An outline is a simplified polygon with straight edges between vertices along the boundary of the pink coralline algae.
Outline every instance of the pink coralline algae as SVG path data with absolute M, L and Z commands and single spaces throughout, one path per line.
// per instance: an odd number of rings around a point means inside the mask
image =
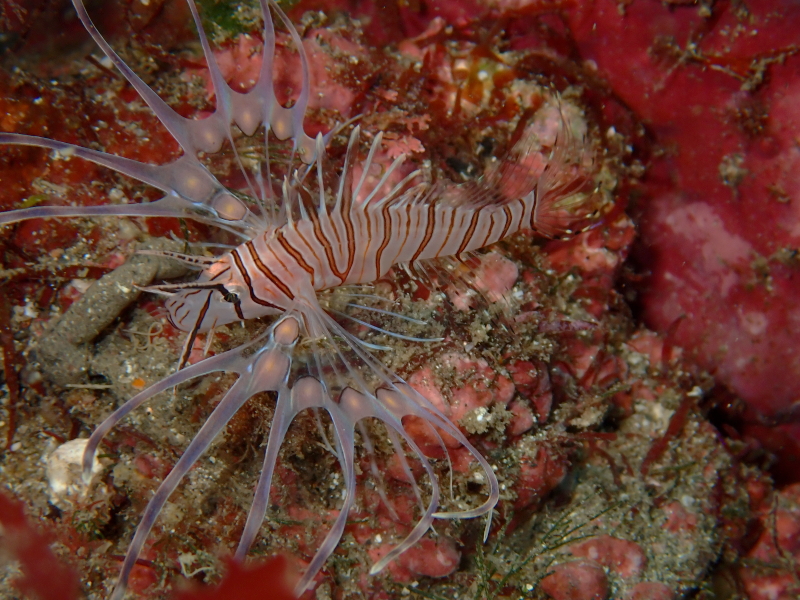
M 800 127 L 797 98 L 800 93 L 800 43 L 797 36 L 800 14 L 796 4 L 778 1 L 747 5 L 683 8 L 632 1 L 621 14 L 613 2 L 600 1 L 570 11 L 569 22 L 582 55 L 596 64 L 598 72 L 640 117 L 654 135 L 659 156 L 653 159 L 643 189 L 647 199 L 637 206 L 643 230 L 636 259 L 648 274 L 641 303 L 646 324 L 669 335 L 672 342 L 687 349 L 698 363 L 713 373 L 718 383 L 746 402 L 749 411 L 730 411 L 743 433 L 757 438 L 781 459 L 775 471 L 782 480 L 796 481 L 800 475 L 795 465 L 800 452 L 800 434 L 796 406 L 800 391 L 800 326 L 796 299 L 800 293 L 797 253 L 800 245 L 800 187 L 797 176 L 800 160 L 796 142 Z M 719 402 L 734 405 L 724 393 Z
M 646 568 L 646 556 L 641 548 L 637 543 L 616 538 L 609 535 L 601 535 L 589 540 L 571 546 L 570 551 L 573 555 L 589 559 L 614 572 L 625 578 L 638 575 Z
M 405 553 L 388 567 L 389 572 L 394 580 L 401 583 L 410 583 L 421 577 L 441 578 L 452 574 L 457 569 L 461 556 L 454 541 L 450 538 L 441 537 L 437 540 L 425 539 L 412 549 Z M 369 553 L 371 559 L 376 562 L 392 549 L 391 545 L 374 546 Z
M 794 484 L 777 493 L 771 502 L 764 502 L 759 509 L 761 534 L 748 553 L 740 574 L 744 588 L 750 600 L 790 600 L 800 595 L 800 580 L 796 566 L 800 563 L 800 484 Z
M 419 461 L 402 462 L 376 423 L 366 425 L 375 453 L 357 447 L 358 496 L 339 545 L 304 598 L 486 598 L 667 600 L 693 596 L 786 600 L 797 597 L 800 523 L 796 485 L 776 490 L 761 469 L 768 461 L 751 433 L 766 441 L 775 422 L 790 419 L 798 372 L 792 363 L 797 338 L 791 298 L 796 297 L 796 217 L 792 93 L 797 65 L 787 32 L 797 24 L 792 7 L 782 22 L 758 7 L 652 2 L 437 2 L 302 2 L 291 11 L 315 70 L 310 127 L 324 132 L 354 116 L 368 135 L 385 132 L 373 179 L 402 152 L 429 164 L 432 177 L 472 182 L 525 131 L 536 131 L 543 145 L 526 167 L 543 168 L 564 114 L 591 171 L 592 185 L 575 203 L 591 209 L 572 239 L 546 240 L 523 233 L 480 256 L 419 275 L 401 270 L 373 287 L 399 313 L 426 325 L 372 315 L 368 322 L 431 342 L 384 339 L 381 359 L 445 414 L 491 463 L 500 483 L 500 501 L 488 520 L 445 521 L 376 576 L 367 573 L 418 521 L 418 500 L 408 479 L 424 477 Z M 53 494 L 40 459 L 68 440 L 82 438 L 131 393 L 167 375 L 176 363 L 181 341 L 151 300 L 139 299 L 92 342 L 88 372 L 68 388 L 50 383 L 34 359 L 36 338 L 95 282 L 150 237 L 173 236 L 193 242 L 223 242 L 202 225 L 170 219 L 122 219 L 113 223 L 81 221 L 39 221 L 4 230 L 1 299 L 15 333 L 4 340 L 5 373 L 22 375 L 20 392 L 2 391 L 0 434 L 13 440 L 3 456 L 3 484 L 52 526 L 55 552 L 77 565 L 86 597 L 101 598 L 111 589 L 134 526 L 154 490 L 234 380 L 226 374 L 200 380 L 127 421 L 105 441 L 102 474 L 85 495 Z M 142 598 L 167 598 L 184 585 L 214 584 L 241 534 L 275 408 L 266 393 L 249 402 L 167 505 L 131 577 L 130 590 Z M 0 71 L 0 130 L 53 137 L 160 164 L 178 151 L 124 82 L 104 64 L 78 56 L 44 61 L 41 38 L 20 44 L 17 72 Z M 269 515 L 252 553 L 256 561 L 286 551 L 303 569 L 340 511 L 342 479 L 324 427 L 311 413 L 294 423 L 276 469 Z M 182 2 L 152 0 L 119 13 L 112 2 L 96 20 L 181 114 L 203 116 L 211 108 L 207 71 L 191 45 Z M 0 149 L 0 201 L 3 211 L 50 197 L 77 204 L 153 200 L 153 191 L 76 160 L 59 160 L 31 149 Z M 448 511 L 470 506 L 486 479 L 453 437 L 410 415 L 402 426 L 434 462 Z M 258 68 L 259 31 L 246 9 L 215 31 L 215 53 L 230 84 L 246 90 Z M 240 344 L 247 334 L 237 323 L 194 341 L 191 362 Z M 723 385 L 749 402 L 761 416 L 738 411 L 718 429 L 706 417 Z M 285 99 L 297 88 L 297 56 L 284 32 L 278 31 L 277 80 Z M 234 565 L 222 589 L 248 580 L 247 566 Z M 250 574 L 270 589 L 270 563 Z M 344 156 L 346 138 L 331 143 L 331 160 Z M 709 151 L 721 129 L 736 134 Z M 716 82 L 710 101 L 699 74 Z M 636 269 L 628 262 L 639 232 Z M 637 298 L 647 268 L 649 287 Z M 331 308 L 347 302 L 332 293 Z
M 662 583 L 656 582 L 642 582 L 633 587 L 631 591 L 625 598 L 625 600 L 672 600 L 676 597 L 674 591 L 668 586 Z
M 542 590 L 553 600 L 605 600 L 608 596 L 608 584 L 605 573 L 600 565 L 592 561 L 573 561 L 560 564 L 554 568 L 553 572 L 545 577 L 541 583 Z
M 295 566 L 284 556 L 278 555 L 258 563 L 244 567 L 235 561 L 229 561 L 228 569 L 222 582 L 217 586 L 211 589 L 207 587 L 178 592 L 174 595 L 172 600 L 226 600 L 232 598 L 239 600 L 262 600 L 265 596 L 265 588 L 269 590 L 269 600 L 295 600 L 296 596 L 291 592 L 296 579 Z

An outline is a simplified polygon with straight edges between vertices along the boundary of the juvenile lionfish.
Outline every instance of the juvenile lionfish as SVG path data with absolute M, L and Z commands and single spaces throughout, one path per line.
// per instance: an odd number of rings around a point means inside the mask
M 136 75 L 95 28 L 81 0 L 72 0 L 80 20 L 111 63 L 123 75 L 180 146 L 184 154 L 169 164 L 153 165 L 49 139 L 10 133 L 0 134 L 0 143 L 48 148 L 61 157 L 86 159 L 161 190 L 165 195 L 155 202 L 96 206 L 39 206 L 0 213 L 0 225 L 36 218 L 129 216 L 186 218 L 217 227 L 239 238 L 240 244 L 215 257 L 167 252 L 155 253 L 203 270 L 195 282 L 155 285 L 146 289 L 166 296 L 170 323 L 187 334 L 177 372 L 135 395 L 99 425 L 89 439 L 83 458 L 84 480 L 89 484 L 95 454 L 105 435 L 127 415 L 154 396 L 197 377 L 224 370 L 239 375 L 150 500 L 125 557 L 112 600 L 122 599 L 133 567 L 158 516 L 171 494 L 240 408 L 259 392 L 275 392 L 276 403 L 261 473 L 235 557 L 244 560 L 265 518 L 272 479 L 282 442 L 295 416 L 307 409 L 328 413 L 334 437 L 330 442 L 320 425 L 321 436 L 340 464 L 346 489 L 338 516 L 296 587 L 298 594 L 306 590 L 338 544 L 356 497 L 356 440 L 358 431 L 375 470 L 374 450 L 363 421 L 370 418 L 381 422 L 419 505 L 420 517 L 408 536 L 370 569 L 375 574 L 427 533 L 435 519 L 465 519 L 490 514 L 499 497 L 498 480 L 490 464 L 443 413 L 377 359 L 373 353 L 387 348 L 362 340 L 339 322 L 349 319 L 363 326 L 377 328 L 320 303 L 319 293 L 335 288 L 375 282 L 400 267 L 414 277 L 437 260 L 455 260 L 525 229 L 550 237 L 569 233 L 570 218 L 562 200 L 574 192 L 578 178 L 568 156 L 575 146 L 564 121 L 548 165 L 536 173 L 525 163 L 533 143 L 523 135 L 506 158 L 477 181 L 459 185 L 432 181 L 421 169 L 400 176 L 404 156 L 398 157 L 370 187 L 366 182 L 383 139 L 377 132 L 365 160 L 358 160 L 360 127 L 353 127 L 342 166 L 332 171 L 326 163 L 326 146 L 341 127 L 312 139 L 303 128 L 311 87 L 308 60 L 299 35 L 275 0 L 260 0 L 263 17 L 263 61 L 258 79 L 249 91 L 237 92 L 226 82 L 212 52 L 194 0 L 187 0 L 206 59 L 217 107 L 208 117 L 195 120 L 181 117 Z M 486 497 L 482 504 L 468 510 L 440 511 L 440 485 L 431 461 L 402 424 L 409 415 L 423 420 L 449 456 L 441 435 L 448 435 L 464 447 L 482 468 Z M 271 316 L 276 319 L 265 331 L 246 344 L 189 365 L 189 356 L 197 335 L 231 323 Z M 283 107 L 276 98 L 273 67 L 276 40 L 272 12 L 284 23 L 299 54 L 303 84 L 292 107 Z M 245 182 L 241 189 L 230 189 L 220 183 L 200 157 L 220 152 L 227 141 Z M 256 136 L 263 125 L 265 154 L 254 169 L 238 154 L 234 124 L 245 137 Z M 277 141 L 290 140 L 291 157 L 287 164 L 269 157 L 270 131 Z M 424 494 L 406 454 L 421 465 L 430 489 Z M 414 321 L 374 307 L 365 308 Z M 381 329 L 402 339 L 418 339 Z

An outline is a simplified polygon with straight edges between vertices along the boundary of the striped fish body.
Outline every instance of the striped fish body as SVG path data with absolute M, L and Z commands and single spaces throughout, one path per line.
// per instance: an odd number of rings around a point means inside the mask
M 530 226 L 535 194 L 531 193 L 526 197 L 503 207 L 490 206 L 479 208 L 452 206 L 436 202 L 417 204 L 403 196 L 395 203 L 354 204 L 348 212 L 334 211 L 284 225 L 273 234 L 268 233 L 239 247 L 236 254 L 260 255 L 273 271 L 284 273 L 288 288 L 302 287 L 298 273 L 305 272 L 312 289 L 320 291 L 346 284 L 370 283 L 385 276 L 394 265 L 461 254 L 487 246 Z
M 358 126 L 352 132 L 335 202 L 330 208 L 322 186 L 324 149 L 318 137 L 314 163 L 318 172 L 318 206 L 311 205 L 312 194 L 297 181 L 292 188 L 284 187 L 283 205 L 289 218 L 278 227 L 268 229 L 223 257 L 207 276 L 210 281 L 219 273 L 229 274 L 225 290 L 233 293 L 222 301 L 234 300 L 234 311 L 225 306 L 217 312 L 227 312 L 227 318 L 210 322 L 221 324 L 285 311 L 296 302 L 318 308 L 315 293 L 342 285 L 371 283 L 384 277 L 393 266 L 459 255 L 483 248 L 526 229 L 550 237 L 571 233 L 572 218 L 561 203 L 564 198 L 582 198 L 587 181 L 570 129 L 562 114 L 561 130 L 545 168 L 538 174 L 524 164 L 534 141 L 525 135 L 513 148 L 509 159 L 490 170 L 482 180 L 467 185 L 422 183 L 408 186 L 415 176 L 413 172 L 382 197 L 378 193 L 403 159 L 397 159 L 363 201 L 358 199 L 382 136 L 376 136 L 363 167 L 361 180 L 354 186 L 349 175 L 359 134 Z M 203 329 L 212 326 L 203 321 Z M 298 211 L 291 210 L 298 203 Z
M 466 206 L 456 206 L 441 202 L 433 202 L 428 205 L 397 206 L 378 211 L 367 208 L 363 212 L 365 221 L 378 223 L 378 229 L 381 234 L 364 245 L 364 251 L 357 254 L 352 272 L 343 283 L 365 283 L 384 276 L 391 267 L 398 264 L 458 255 L 485 247 L 529 227 L 535 201 L 535 191 L 527 196 L 509 205 L 476 207 Z
M 209 297 L 200 290 L 188 290 L 167 304 L 173 323 L 182 330 L 190 330 L 200 321 L 199 332 L 239 320 L 261 317 L 285 311 L 296 301 L 313 304 L 316 292 L 347 284 L 370 283 L 385 276 L 392 267 L 398 264 L 458 255 L 488 246 L 521 230 L 534 228 L 535 196 L 533 192 L 507 205 L 477 207 L 455 206 L 440 202 L 414 203 L 414 198 L 401 197 L 394 203 L 354 203 L 346 213 L 342 210 L 323 211 L 265 232 L 231 251 L 206 270 L 200 280 L 218 286 Z

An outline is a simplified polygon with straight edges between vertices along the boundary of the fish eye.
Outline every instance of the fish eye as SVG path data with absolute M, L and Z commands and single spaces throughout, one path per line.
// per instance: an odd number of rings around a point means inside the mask
M 222 296 L 222 299 L 227 302 L 235 304 L 239 302 L 239 297 L 236 293 L 229 290 L 221 285 L 218 290 Z

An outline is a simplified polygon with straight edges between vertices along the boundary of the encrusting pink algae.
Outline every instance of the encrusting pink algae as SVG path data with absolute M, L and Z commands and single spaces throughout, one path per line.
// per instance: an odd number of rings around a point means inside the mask
M 795 598 L 799 590 L 800 504 L 796 484 L 776 491 L 754 443 L 709 420 L 707 399 L 716 383 L 672 337 L 646 329 L 632 308 L 640 275 L 629 263 L 638 228 L 626 211 L 642 200 L 647 164 L 659 152 L 641 119 L 572 48 L 566 15 L 574 3 L 475 2 L 398 3 L 382 9 L 372 3 L 302 2 L 287 9 L 308 53 L 312 83 L 305 132 L 325 134 L 349 119 L 358 119 L 365 154 L 378 131 L 383 133 L 371 187 L 401 153 L 442 181 L 473 182 L 527 132 L 551 149 L 565 121 L 587 157 L 593 186 L 579 201 L 584 231 L 561 241 L 520 233 L 471 258 L 422 275 L 398 269 L 372 286 L 361 304 L 408 318 L 348 306 L 350 295 L 334 290 L 324 297 L 327 308 L 424 342 L 399 339 L 357 324 L 350 331 L 379 346 L 376 356 L 437 408 L 486 459 L 498 480 L 500 497 L 491 519 L 437 520 L 425 537 L 373 576 L 369 569 L 410 533 L 420 518 L 411 475 L 431 494 L 420 461 L 402 461 L 376 419 L 356 438 L 356 498 L 338 545 L 302 598 L 567 599 Z M 176 275 L 136 249 L 185 251 L 189 243 L 232 243 L 223 231 L 184 218 L 37 219 L 3 227 L 0 322 L 5 387 L 0 390 L 0 438 L 10 441 L 0 457 L 0 599 L 51 594 L 24 577 L 32 567 L 8 536 L 25 529 L 9 496 L 24 502 L 29 520 L 48 533 L 54 554 L 80 578 L 80 598 L 109 598 L 133 533 L 154 492 L 234 381 L 233 373 L 214 373 L 176 388 L 134 411 L 105 437 L 88 489 L 80 480 L 81 443 L 118 405 L 175 371 L 183 337 L 165 318 L 160 300 L 133 287 Z M 243 567 L 229 565 L 247 518 L 275 410 L 274 393 L 262 393 L 247 401 L 165 505 L 129 578 L 128 598 L 202 597 L 201 586 L 224 582 L 232 594 L 251 566 L 271 584 L 277 552 L 303 573 L 341 510 L 345 479 L 331 446 L 331 422 L 306 410 L 291 425 L 275 469 L 267 517 Z M 58 17 L 44 13 L 0 21 L 9 30 L 0 78 L 0 131 L 47 137 L 154 164 L 165 164 L 180 155 L 178 146 L 118 72 L 90 45 L 73 14 L 64 6 Z M 86 3 L 97 27 L 141 78 L 183 116 L 201 118 L 214 109 L 214 92 L 184 0 Z M 53 201 L 85 206 L 156 200 L 152 189 L 88 162 L 34 148 L 1 147 L 0 206 L 5 211 Z M 258 2 L 246 3 L 198 1 L 223 77 L 236 90 L 249 90 L 260 69 L 261 14 Z M 485 499 L 486 476 L 460 440 L 409 415 L 402 427 L 434 465 L 446 510 L 468 510 Z M 190 350 L 189 365 L 235 348 L 268 328 L 270 319 L 221 326 L 212 337 L 200 333 Z M 278 27 L 274 79 L 279 103 L 295 98 L 301 84 L 298 55 L 285 28 Z M 214 172 L 230 187 L 245 187 L 230 152 L 209 156 Z M 80 306 L 81 297 L 114 306 L 107 321 L 98 327 Z M 351 129 L 343 129 L 328 143 L 328 164 L 342 163 Z M 242 160 L 256 161 L 264 141 L 242 146 Z M 116 275 L 101 298 L 88 290 L 94 281 Z M 527 168 L 543 169 L 549 153 L 532 152 Z M 72 324 L 51 348 L 57 318 Z M 42 35 L 40 22 L 64 32 L 54 40 Z

